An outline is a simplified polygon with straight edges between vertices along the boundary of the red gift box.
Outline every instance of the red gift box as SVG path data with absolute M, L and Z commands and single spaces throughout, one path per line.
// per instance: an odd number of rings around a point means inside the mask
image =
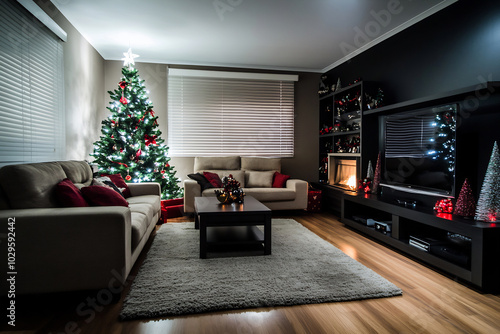
M 184 201 L 182 197 L 177 199 L 163 200 L 161 202 L 161 216 L 160 223 L 166 223 L 168 218 L 172 218 L 179 217 L 183 216 L 184 213 L 183 209 L 183 205 Z
M 317 212 L 321 211 L 321 205 L 322 191 L 320 190 L 309 190 L 308 193 L 308 205 L 306 210 L 310 212 Z

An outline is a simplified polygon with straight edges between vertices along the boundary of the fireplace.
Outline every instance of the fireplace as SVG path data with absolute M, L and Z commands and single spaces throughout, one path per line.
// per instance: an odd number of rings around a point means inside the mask
M 357 157 L 333 156 L 329 156 L 329 172 L 329 184 L 333 186 L 338 187 L 344 190 L 355 191 L 357 190 L 357 187 L 359 175 L 359 158 Z

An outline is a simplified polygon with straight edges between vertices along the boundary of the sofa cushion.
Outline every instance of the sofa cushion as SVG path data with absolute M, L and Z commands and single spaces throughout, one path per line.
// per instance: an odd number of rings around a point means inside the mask
M 294 201 L 296 197 L 296 193 L 294 190 L 286 188 L 245 188 L 245 194 L 255 197 L 258 200 L 262 202 L 290 201 Z
M 131 196 L 131 192 L 127 184 L 121 175 L 122 174 L 101 174 L 101 176 L 108 176 L 111 180 L 121 191 L 124 197 L 127 198 Z
M 246 183 L 246 188 L 268 188 L 272 187 L 272 186 L 274 171 L 246 171 L 245 174 Z
M 42 163 L 36 163 L 16 165 L 9 165 L 5 166 L 0 169 L 0 184 L 7 198 L 9 205 L 12 209 L 41 208 L 53 208 L 59 206 L 55 193 L 55 186 L 62 180 L 66 178 L 66 174 L 61 166 L 58 162 L 46 162 Z
M 272 187 L 275 188 L 281 188 L 285 187 L 286 183 L 287 180 L 291 178 L 289 177 L 291 176 L 282 174 L 279 172 L 275 172 L 273 178 L 273 182 Z
M 59 163 L 63 169 L 65 173 L 67 178 L 69 178 L 79 189 L 83 186 L 88 186 L 91 184 L 93 175 L 92 174 L 92 170 L 89 164 L 85 161 L 60 161 Z
M 152 201 L 152 196 L 136 196 L 138 197 L 142 197 L 142 203 L 133 203 L 129 205 L 131 212 L 131 222 L 132 232 L 131 230 L 132 241 L 131 245 L 133 250 L 138 245 L 144 236 L 147 231 L 150 224 L 156 223 L 157 222 L 152 220 L 157 210 L 155 209 L 156 205 L 156 201 Z M 158 196 L 154 196 L 158 198 Z
M 213 187 L 219 188 L 223 186 L 221 179 L 217 173 L 209 172 L 205 171 L 204 173 L 203 171 L 203 175 L 209 182 Z
M 234 179 L 238 181 L 240 183 L 240 187 L 245 187 L 245 172 L 241 170 L 209 170 L 206 172 L 216 173 L 222 181 L 223 176 L 224 177 L 228 177 L 232 175 Z
M 239 156 L 231 156 L 229 157 L 195 157 L 194 166 L 194 172 L 201 172 L 205 170 L 239 170 L 241 165 Z
M 121 191 L 111 180 L 108 176 L 102 176 L 93 179 L 91 185 L 103 186 L 108 188 L 112 189 L 122 196 L 124 197 Z
M 194 174 L 188 174 L 188 176 L 189 178 L 197 181 L 197 182 L 200 186 L 202 191 L 206 189 L 212 188 L 214 187 L 207 179 L 202 173 L 196 173 Z
M 139 196 L 134 196 L 127 198 L 130 208 L 134 204 L 148 204 L 152 206 L 154 212 L 160 212 L 161 208 L 161 201 L 160 196 L 154 195 L 141 195 Z
M 266 171 L 281 171 L 281 158 L 273 158 L 251 157 L 241 157 L 241 170 Z
M 80 191 L 73 183 L 68 177 L 60 182 L 56 186 L 56 196 L 58 200 L 63 207 L 87 207 L 89 206 L 87 202 Z
M 87 202 L 94 206 L 122 206 L 129 207 L 128 202 L 119 194 L 114 190 L 110 188 L 99 186 L 89 186 L 81 188 L 82 193 Z

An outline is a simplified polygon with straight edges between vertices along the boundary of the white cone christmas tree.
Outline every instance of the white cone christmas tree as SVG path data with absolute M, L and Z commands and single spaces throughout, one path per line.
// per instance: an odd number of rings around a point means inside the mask
M 371 179 L 369 180 L 373 180 L 374 174 L 374 173 L 371 160 L 370 159 L 368 165 L 367 170 L 367 174 L 366 178 Z
M 493 148 L 490 160 L 488 165 L 477 205 L 475 219 L 482 221 L 487 221 L 491 222 L 500 220 L 500 158 L 497 141 L 495 142 Z

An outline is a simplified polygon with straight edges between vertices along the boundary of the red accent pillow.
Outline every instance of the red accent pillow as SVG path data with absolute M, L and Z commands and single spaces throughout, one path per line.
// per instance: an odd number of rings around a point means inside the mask
M 131 193 L 129 188 L 127 184 L 123 178 L 121 174 L 101 174 L 101 176 L 108 176 L 115 185 L 120 189 L 122 193 L 125 198 L 131 197 Z
M 71 180 L 67 178 L 65 178 L 56 185 L 56 189 L 55 191 L 56 197 L 63 207 L 87 207 L 89 206 L 79 189 L 75 186 Z
M 203 174 L 208 181 L 215 187 L 218 188 L 222 188 L 223 186 L 223 184 L 218 174 L 209 172 L 203 172 Z
M 291 176 L 282 174 L 276 171 L 274 174 L 273 178 L 273 182 L 272 187 L 275 188 L 281 188 L 285 187 L 286 183 L 287 180 L 291 178 L 289 177 Z
M 119 194 L 113 189 L 101 186 L 89 186 L 81 189 L 83 195 L 92 206 L 123 206 L 128 207 L 128 202 Z

